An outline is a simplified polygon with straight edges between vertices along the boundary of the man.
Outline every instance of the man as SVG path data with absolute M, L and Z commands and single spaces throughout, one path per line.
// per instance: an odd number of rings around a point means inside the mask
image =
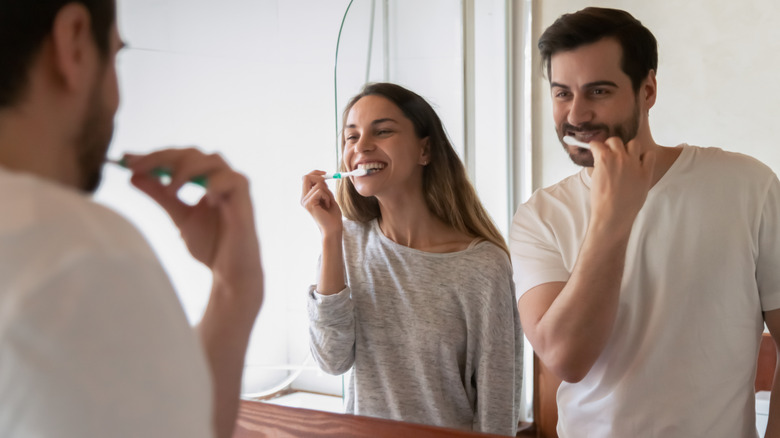
M 769 168 L 749 157 L 716 149 L 689 146 L 663 147 L 654 142 L 647 119 L 657 97 L 657 51 L 655 37 L 626 11 L 589 8 L 560 17 L 540 38 L 539 46 L 550 83 L 556 131 L 568 155 L 585 169 L 551 187 L 538 191 L 518 209 L 509 235 L 519 300 L 518 305 L 523 329 L 542 362 L 564 381 L 558 391 L 559 433 L 561 437 L 756 437 L 754 394 L 755 364 L 764 321 L 775 339 L 780 335 L 780 264 L 780 183 Z M 772 403 L 767 436 L 778 436 L 778 403 Z M 567 135 L 589 144 L 589 150 L 562 142 Z
M 189 326 L 162 267 L 138 232 L 121 217 L 88 199 L 98 185 L 118 103 L 115 55 L 122 45 L 116 27 L 114 0 L 1 0 L 0 5 L 0 179 L 0 402 L 0 437 L 93 437 L 152 436 L 180 437 L 231 436 L 237 412 L 243 362 L 249 334 L 262 303 L 263 275 L 247 179 L 229 168 L 219 156 L 203 154 L 194 149 L 158 151 L 147 156 L 127 156 L 133 183 L 168 211 L 193 256 L 213 270 L 213 288 L 206 311 L 195 332 Z M 176 192 L 190 177 L 204 176 L 209 180 L 206 196 L 193 208 L 177 200 Z M 172 170 L 171 184 L 163 186 L 150 172 L 161 166 Z

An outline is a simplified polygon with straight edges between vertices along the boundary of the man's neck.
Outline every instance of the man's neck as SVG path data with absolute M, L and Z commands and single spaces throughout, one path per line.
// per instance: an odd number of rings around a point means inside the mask
M 69 150 L 63 143 L 64 139 L 53 136 L 53 130 L 43 122 L 39 121 L 23 108 L 0 109 L 0 166 L 12 171 L 34 174 L 42 178 L 59 182 L 74 187 L 78 185 L 75 158 L 64 153 Z
M 680 155 L 682 151 L 682 147 L 665 147 L 656 145 L 656 158 L 651 186 L 655 186 L 668 171 Z

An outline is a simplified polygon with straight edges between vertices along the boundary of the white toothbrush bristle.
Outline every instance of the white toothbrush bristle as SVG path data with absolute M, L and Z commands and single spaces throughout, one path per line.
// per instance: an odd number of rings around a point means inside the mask
M 577 139 L 572 136 L 564 136 L 563 139 L 564 142 L 570 145 L 579 147 L 581 148 L 590 149 L 590 145 Z

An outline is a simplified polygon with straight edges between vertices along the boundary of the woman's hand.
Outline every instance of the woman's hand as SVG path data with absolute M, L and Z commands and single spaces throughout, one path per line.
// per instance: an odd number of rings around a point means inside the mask
M 312 216 L 319 227 L 323 237 L 336 236 L 340 237 L 343 227 L 341 211 L 337 203 L 334 195 L 327 186 L 324 178 L 325 172 L 316 170 L 311 172 L 303 177 L 303 186 L 301 200 L 301 204 Z
M 318 293 L 325 295 L 335 294 L 344 289 L 345 285 L 343 253 L 342 248 L 342 237 L 343 225 L 341 211 L 332 192 L 328 189 L 324 178 L 325 172 L 315 170 L 304 176 L 301 203 L 316 221 L 321 231 L 323 238 L 322 242 L 323 246 L 320 270 L 320 276 L 317 286 Z

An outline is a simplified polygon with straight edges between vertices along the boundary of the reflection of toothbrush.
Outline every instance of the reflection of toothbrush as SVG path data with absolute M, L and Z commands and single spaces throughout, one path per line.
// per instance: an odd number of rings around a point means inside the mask
M 563 139 L 564 142 L 570 145 L 579 147 L 581 148 L 590 149 L 590 145 L 587 143 L 577 140 L 575 137 L 571 136 L 564 136 Z
M 169 179 L 171 176 L 171 170 L 167 168 L 161 167 L 152 170 L 151 173 L 156 176 L 161 178 L 165 178 Z M 207 183 L 207 178 L 204 176 L 197 176 L 190 179 L 189 181 L 202 187 L 206 189 Z M 124 168 L 128 168 L 127 164 L 124 158 L 118 160 L 110 159 L 106 159 L 107 162 L 115 164 Z
M 342 179 L 347 177 L 352 176 L 358 177 L 365 176 L 375 171 L 377 169 L 367 169 L 359 168 L 352 171 L 346 172 L 340 172 L 329 174 L 324 175 L 324 179 Z

